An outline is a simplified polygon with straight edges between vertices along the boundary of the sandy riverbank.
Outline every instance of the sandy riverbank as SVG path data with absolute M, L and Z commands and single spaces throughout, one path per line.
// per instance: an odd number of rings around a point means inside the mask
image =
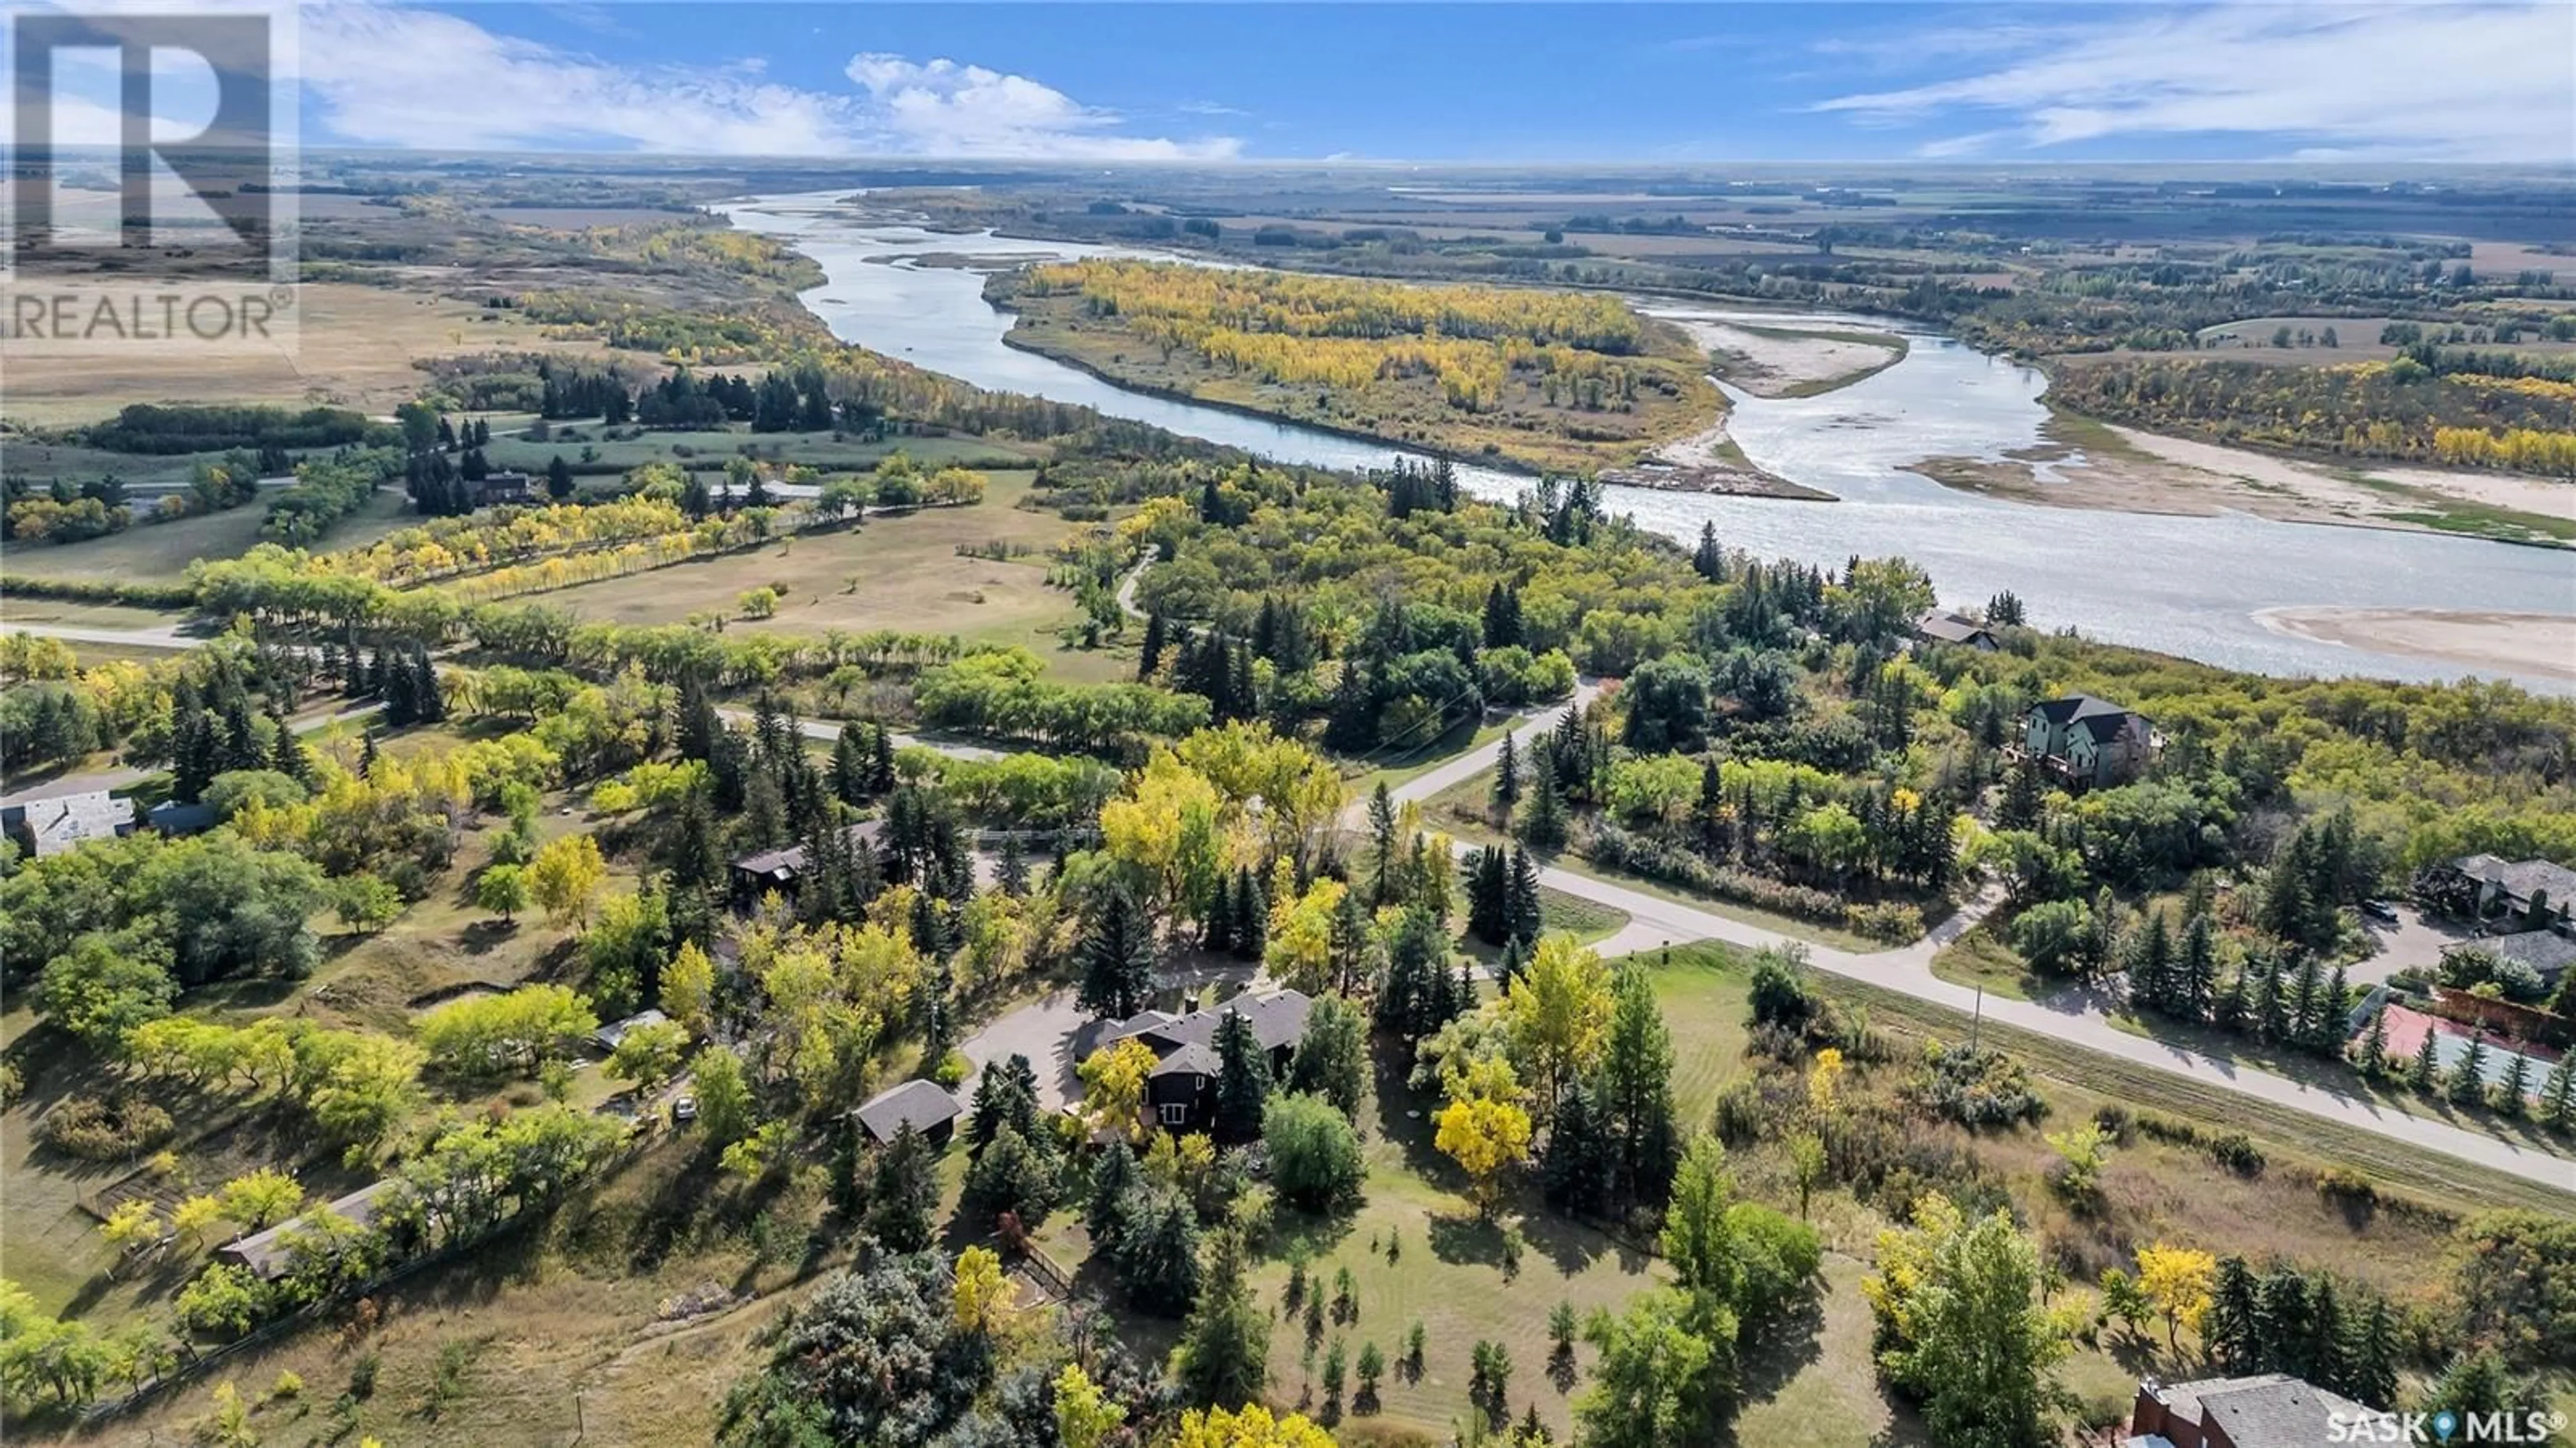
M 2264 626 L 2279 632 L 2314 640 L 2491 670 L 2576 680 L 2576 614 L 2450 611 L 2431 609 L 2383 609 L 2286 607 L 2263 610 L 2255 616 Z
M 1694 343 L 1717 358 L 1719 378 L 1759 398 L 1807 397 L 1847 386 L 1894 364 L 1905 356 L 1908 344 L 1895 335 L 1741 325 L 1707 319 L 1657 313 L 1658 318 L 1683 329 Z
M 2478 530 L 2509 539 L 2545 541 L 2576 521 L 2576 485 L 2504 474 L 2482 475 L 2421 468 L 2348 469 L 2191 439 L 2149 433 L 2060 415 L 2043 427 L 2044 443 L 1993 459 L 1934 456 L 1912 469 L 1948 486 L 2050 506 L 2200 516 L 2237 512 L 2282 521 L 2425 531 L 2454 504 L 2474 509 L 2505 510 Z

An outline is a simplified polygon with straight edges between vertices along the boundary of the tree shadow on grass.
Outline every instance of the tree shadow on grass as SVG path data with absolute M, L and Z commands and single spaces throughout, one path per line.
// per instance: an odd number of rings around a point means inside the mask
M 1758 1347 L 1743 1357 L 1741 1369 L 1742 1399 L 1748 1403 L 1767 1401 L 1822 1357 L 1823 1308 L 1821 1296 L 1811 1283 L 1758 1333 Z
M 1454 1265 L 1480 1264 L 1503 1268 L 1507 1253 L 1504 1228 L 1499 1222 L 1487 1218 L 1433 1214 L 1429 1219 L 1428 1237 L 1431 1250 L 1441 1261 Z

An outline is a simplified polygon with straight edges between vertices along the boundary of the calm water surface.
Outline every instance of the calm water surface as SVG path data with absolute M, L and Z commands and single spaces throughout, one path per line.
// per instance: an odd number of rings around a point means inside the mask
M 2239 515 L 2193 518 L 2037 507 L 1952 491 L 1902 469 L 1932 455 L 1994 456 L 2039 442 L 2041 374 L 1907 322 L 1837 317 L 1909 336 L 1906 359 L 1858 384 L 1816 397 L 1766 400 L 1735 392 L 1729 430 L 1750 460 L 1778 475 L 1837 495 L 1831 504 L 1611 489 L 1611 506 L 1655 530 L 1689 541 L 1710 521 L 1728 546 L 1820 564 L 1901 553 L 1929 569 L 1945 602 L 1974 605 L 2009 587 L 2041 624 L 2260 672 L 2454 678 L 2459 667 L 2299 639 L 2265 628 L 2257 611 L 2286 605 L 2576 612 L 2576 554 L 2419 534 L 2281 523 Z M 915 262 L 925 255 L 965 256 L 989 265 L 1024 259 L 1143 254 L 1080 244 L 939 233 L 850 217 L 833 192 L 758 198 L 723 208 L 737 226 L 786 239 L 821 264 L 829 280 L 802 298 L 841 338 L 978 385 L 1076 403 L 1287 462 L 1342 468 L 1386 465 L 1398 449 L 1133 392 L 1002 342 L 1011 318 L 982 301 L 982 271 Z M 1466 467 L 1462 478 L 1483 495 L 1507 498 L 1529 485 L 1524 476 Z M 1780 322 L 1781 316 L 1656 302 L 1658 315 Z M 2558 680 L 2523 680 L 2556 693 L 2576 688 Z

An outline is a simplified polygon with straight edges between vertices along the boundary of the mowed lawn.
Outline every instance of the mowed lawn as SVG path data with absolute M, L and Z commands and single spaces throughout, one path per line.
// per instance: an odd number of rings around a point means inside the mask
M 728 615 L 727 629 L 818 635 L 830 630 L 953 633 L 971 642 L 1025 646 L 1048 660 L 1055 672 L 1080 681 L 1126 674 L 1129 666 L 1105 654 L 1061 650 L 1055 631 L 1078 616 L 1073 594 L 1048 585 L 1049 551 L 1074 529 L 1061 518 L 1012 506 L 1028 489 L 1031 473 L 994 474 L 986 499 L 977 505 L 871 518 L 863 529 L 788 539 L 754 550 L 581 585 L 538 596 L 548 606 L 572 610 L 588 621 L 666 625 L 712 609 Z M 777 612 L 767 620 L 744 619 L 737 608 L 740 595 L 763 586 L 781 590 Z M 1033 551 L 1007 561 L 961 554 L 957 549 L 997 542 L 1026 546 Z

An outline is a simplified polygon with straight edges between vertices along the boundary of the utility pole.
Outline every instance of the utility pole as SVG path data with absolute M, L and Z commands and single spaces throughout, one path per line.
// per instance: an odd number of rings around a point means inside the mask
M 1972 1054 L 1977 1049 L 1982 1013 L 1982 983 L 1975 987 L 1975 1002 L 1972 1017 L 1972 1026 L 1970 1046 Z

